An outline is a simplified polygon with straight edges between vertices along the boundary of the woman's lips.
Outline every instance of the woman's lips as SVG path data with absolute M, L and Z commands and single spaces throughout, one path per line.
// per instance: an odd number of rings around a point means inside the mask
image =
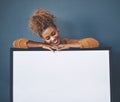
M 55 44 L 58 43 L 58 40 L 55 40 L 54 42 Z
M 53 44 L 56 44 L 54 45 L 59 44 L 59 40 L 57 39 L 56 38 L 53 42 Z

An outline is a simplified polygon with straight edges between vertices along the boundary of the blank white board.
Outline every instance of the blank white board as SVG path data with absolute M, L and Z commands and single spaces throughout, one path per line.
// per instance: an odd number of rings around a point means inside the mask
M 74 50 L 72 51 L 57 51 L 53 52 L 49 51 L 13 51 L 13 65 L 12 72 L 13 76 L 12 83 L 12 101 L 15 102 L 111 102 L 110 97 L 110 71 L 109 50 Z

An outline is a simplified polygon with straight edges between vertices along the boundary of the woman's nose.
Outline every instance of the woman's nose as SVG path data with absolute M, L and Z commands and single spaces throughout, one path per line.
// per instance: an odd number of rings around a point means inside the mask
M 52 36 L 51 39 L 51 41 L 54 41 L 55 39 L 56 38 Z

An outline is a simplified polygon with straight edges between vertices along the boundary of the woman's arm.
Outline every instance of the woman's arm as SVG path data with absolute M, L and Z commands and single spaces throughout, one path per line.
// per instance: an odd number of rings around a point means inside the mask
M 16 48 L 26 48 L 24 49 L 29 48 L 37 48 L 38 47 L 47 49 L 52 50 L 52 47 L 50 45 L 40 42 L 32 41 L 25 38 L 21 38 L 16 40 L 13 42 L 13 47 Z
M 58 48 L 59 50 L 73 48 L 95 48 L 99 47 L 99 43 L 96 39 L 92 38 L 85 38 L 83 39 L 78 40 L 70 39 L 64 39 L 64 43 L 65 42 L 67 43 L 58 45 Z
M 80 48 L 95 48 L 99 47 L 99 43 L 96 39 L 92 38 L 85 38 L 80 40 L 77 42 L 81 45 Z

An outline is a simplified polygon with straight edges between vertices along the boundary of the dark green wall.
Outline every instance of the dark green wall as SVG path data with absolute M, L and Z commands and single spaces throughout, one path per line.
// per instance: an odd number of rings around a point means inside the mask
M 112 67 L 111 67 L 112 97 L 113 102 L 120 102 L 120 70 L 120 38 L 120 0 L 0 0 L 0 102 L 10 102 L 9 99 L 9 95 L 10 69 L 10 48 L 12 47 L 12 43 L 15 39 L 24 37 L 32 40 L 36 40 L 39 41 L 39 38 L 35 36 L 34 35 L 29 29 L 28 26 L 28 22 L 29 18 L 32 14 L 33 11 L 38 8 L 43 8 L 48 10 L 52 12 L 57 18 L 57 24 L 60 28 L 61 38 L 67 37 L 69 38 L 73 38 L 77 39 L 87 37 L 93 37 L 99 40 L 101 47 L 112 47 L 111 62 Z

